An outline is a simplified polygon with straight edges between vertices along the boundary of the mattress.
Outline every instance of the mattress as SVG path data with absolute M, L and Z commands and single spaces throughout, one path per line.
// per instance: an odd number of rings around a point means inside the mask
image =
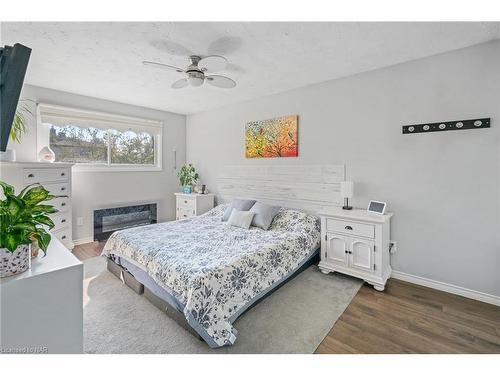
M 257 228 L 245 229 L 228 226 L 221 218 L 226 206 L 221 205 L 201 216 L 189 219 L 152 225 L 115 232 L 108 241 L 102 255 L 114 257 L 142 283 L 155 294 L 183 313 L 190 326 L 212 347 L 234 344 L 238 332 L 231 323 L 254 303 L 290 277 L 316 254 L 320 241 L 320 228 L 318 218 L 297 210 L 282 209 L 274 220 L 270 230 L 266 231 Z

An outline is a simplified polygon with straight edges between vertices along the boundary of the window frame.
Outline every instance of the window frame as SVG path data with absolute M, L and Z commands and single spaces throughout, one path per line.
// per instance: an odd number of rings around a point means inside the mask
M 76 163 L 61 161 L 54 163 L 74 164 L 73 170 L 80 172 L 112 172 L 135 171 L 163 171 L 162 162 L 163 157 L 162 150 L 162 145 L 164 133 L 163 121 L 125 116 L 117 114 L 96 111 L 43 103 L 37 103 L 36 115 L 37 119 L 37 151 L 46 146 L 50 146 L 50 141 L 48 127 L 43 124 L 42 119 L 42 112 L 45 110 L 55 110 L 61 112 L 76 113 L 87 116 L 90 120 L 93 116 L 98 121 L 103 118 L 112 123 L 114 119 L 117 124 L 125 124 L 129 123 L 130 128 L 134 131 L 134 125 L 143 124 L 142 126 L 157 128 L 154 136 L 154 164 L 112 164 L 111 161 L 109 135 L 109 129 L 107 130 L 108 138 L 108 153 L 107 164 L 97 163 Z M 109 128 L 126 131 L 122 125 Z

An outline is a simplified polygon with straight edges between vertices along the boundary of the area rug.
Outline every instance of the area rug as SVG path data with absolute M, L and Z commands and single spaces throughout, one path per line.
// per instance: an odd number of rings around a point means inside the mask
M 84 261 L 85 278 L 84 283 L 84 352 L 89 353 L 255 353 L 313 353 L 351 301 L 362 284 L 360 280 L 336 273 L 327 275 L 322 274 L 316 266 L 311 266 L 234 322 L 239 334 L 234 346 L 215 349 L 211 349 L 203 342 L 195 338 L 143 297 L 130 289 L 106 269 L 105 258 L 97 257 Z

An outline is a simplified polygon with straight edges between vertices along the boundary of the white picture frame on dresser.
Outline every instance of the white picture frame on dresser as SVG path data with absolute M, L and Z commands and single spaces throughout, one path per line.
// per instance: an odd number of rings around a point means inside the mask
M 318 266 L 323 273 L 338 272 L 360 278 L 372 285 L 377 291 L 384 291 L 387 280 L 391 277 L 392 269 L 390 263 L 390 224 L 392 213 L 388 213 L 375 215 L 360 209 L 355 209 L 347 211 L 340 208 L 328 208 L 319 213 L 321 220 L 321 260 Z
M 59 211 L 50 216 L 56 226 L 50 232 L 66 247 L 71 250 L 74 246 L 72 236 L 72 202 L 71 198 L 72 190 L 72 176 L 71 169 L 74 164 L 66 163 L 21 162 L 0 162 L 0 179 L 10 185 L 14 186 L 16 193 L 20 192 L 23 188 L 31 184 L 40 183 L 53 195 L 65 195 L 66 197 L 57 198 L 46 203 L 52 205 Z
M 214 194 L 209 193 L 207 194 L 198 194 L 194 193 L 190 194 L 182 193 L 175 193 L 176 199 L 176 220 L 186 219 L 191 217 L 198 216 L 208 211 L 214 207 Z

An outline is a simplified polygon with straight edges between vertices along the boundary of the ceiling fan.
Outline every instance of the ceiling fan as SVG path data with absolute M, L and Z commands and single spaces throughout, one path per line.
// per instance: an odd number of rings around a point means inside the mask
M 185 87 L 189 85 L 195 87 L 201 86 L 205 81 L 210 85 L 221 88 L 233 88 L 236 86 L 236 82 L 230 78 L 220 75 L 212 74 L 212 72 L 217 72 L 223 70 L 227 65 L 227 59 L 222 56 L 216 55 L 203 56 L 195 55 L 191 55 L 189 58 L 190 62 L 189 66 L 185 69 L 170 65 L 151 61 L 143 61 L 144 65 L 176 71 L 176 72 L 186 74 L 186 77 L 175 81 L 171 86 L 172 88 L 177 89 Z

